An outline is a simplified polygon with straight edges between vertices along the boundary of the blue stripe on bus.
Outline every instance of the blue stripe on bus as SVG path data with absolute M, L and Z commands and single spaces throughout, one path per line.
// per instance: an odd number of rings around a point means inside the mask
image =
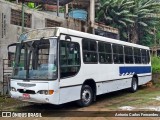
M 120 75 L 133 74 L 138 74 L 151 73 L 151 66 L 129 66 L 125 67 L 119 67 L 119 71 Z

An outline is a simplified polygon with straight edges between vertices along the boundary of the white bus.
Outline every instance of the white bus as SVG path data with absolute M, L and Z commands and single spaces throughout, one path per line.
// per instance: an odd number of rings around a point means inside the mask
M 135 92 L 139 85 L 143 85 L 151 80 L 151 70 L 150 51 L 148 47 L 143 46 L 122 41 L 104 37 L 72 30 L 66 28 L 58 27 L 53 28 L 38 29 L 22 34 L 19 39 L 22 41 L 11 45 L 10 46 L 16 45 L 15 59 L 13 65 L 13 72 L 10 85 L 11 85 L 11 97 L 19 100 L 37 103 L 48 103 L 57 105 L 73 101 L 77 101 L 78 104 L 82 106 L 88 106 L 95 100 L 97 95 L 98 95 L 115 91 L 128 88 L 133 92 Z

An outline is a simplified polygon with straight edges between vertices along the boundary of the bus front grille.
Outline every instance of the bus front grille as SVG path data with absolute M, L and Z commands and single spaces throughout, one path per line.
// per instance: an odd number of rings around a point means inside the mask
M 18 89 L 19 92 L 22 93 L 32 94 L 36 94 L 35 91 L 31 90 Z

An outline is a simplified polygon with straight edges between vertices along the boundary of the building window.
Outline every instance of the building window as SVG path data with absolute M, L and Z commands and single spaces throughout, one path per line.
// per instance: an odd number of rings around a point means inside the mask
M 124 64 L 123 50 L 123 46 L 122 45 L 114 44 L 112 45 L 113 49 L 113 55 L 114 63 L 117 64 Z
M 107 64 L 112 63 L 112 53 L 111 44 L 110 43 L 100 42 L 99 41 L 98 46 L 99 58 L 99 62 L 102 63 L 103 63 Z
M 57 27 L 61 26 L 61 23 L 53 20 L 47 19 L 45 19 L 45 27 Z
M 84 63 L 91 64 L 96 64 L 98 62 L 97 51 L 97 42 L 93 40 L 87 39 L 86 38 L 82 40 L 83 52 L 83 59 Z
M 18 26 L 22 26 L 22 11 L 18 10 L 11 9 L 11 24 L 18 25 Z M 31 28 L 31 17 L 32 15 L 28 13 L 24 13 L 24 27 L 26 27 Z

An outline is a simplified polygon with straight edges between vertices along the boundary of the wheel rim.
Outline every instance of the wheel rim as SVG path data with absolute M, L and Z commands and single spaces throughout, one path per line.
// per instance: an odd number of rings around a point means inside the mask
M 134 79 L 133 84 L 133 89 L 136 90 L 137 90 L 137 83 Z
M 82 101 L 86 104 L 90 102 L 91 98 L 91 92 L 87 89 L 85 89 L 82 93 Z

